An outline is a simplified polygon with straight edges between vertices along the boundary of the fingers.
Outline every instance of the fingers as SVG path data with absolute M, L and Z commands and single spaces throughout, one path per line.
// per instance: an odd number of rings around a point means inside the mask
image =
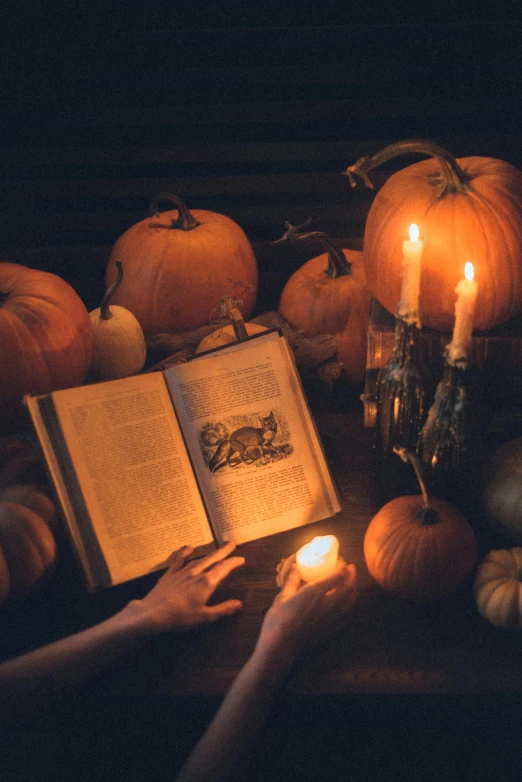
M 204 612 L 205 617 L 209 622 L 213 622 L 225 617 L 230 616 L 238 612 L 242 609 L 242 602 L 239 600 L 228 600 L 212 606 L 206 606 Z
M 171 572 L 175 572 L 181 569 L 184 565 L 187 559 L 194 550 L 194 546 L 186 545 L 179 549 L 172 552 L 168 558 L 167 562 L 168 568 Z
M 222 561 L 218 562 L 202 573 L 200 573 L 200 578 L 204 578 L 207 584 L 213 589 L 214 589 L 234 570 L 241 566 L 245 563 L 245 557 L 236 556 L 234 557 L 230 557 Z
M 334 572 L 327 576 L 312 583 L 318 588 L 323 589 L 326 591 L 345 585 L 349 587 L 354 586 L 356 579 L 356 570 L 355 565 L 345 563 L 344 560 L 340 560 L 337 567 Z
M 228 542 L 193 564 L 192 570 L 195 574 L 199 574 L 213 565 L 217 562 L 219 562 L 227 557 L 233 552 L 236 547 L 235 542 Z
M 291 567 L 285 579 L 279 595 L 282 599 L 286 599 L 290 597 L 298 591 L 301 581 L 301 575 L 295 561 Z

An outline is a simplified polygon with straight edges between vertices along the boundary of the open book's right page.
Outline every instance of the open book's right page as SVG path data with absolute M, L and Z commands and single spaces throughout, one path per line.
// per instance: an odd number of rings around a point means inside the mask
M 163 373 L 172 397 L 214 532 L 218 541 L 229 540 L 242 543 L 332 516 L 341 508 L 300 382 L 292 351 L 284 337 L 275 340 L 246 342 L 244 349 L 231 352 L 220 352 L 202 359 L 170 368 Z

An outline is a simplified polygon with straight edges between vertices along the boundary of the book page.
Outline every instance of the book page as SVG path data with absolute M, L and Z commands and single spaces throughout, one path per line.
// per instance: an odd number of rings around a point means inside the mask
M 82 497 L 113 583 L 119 583 L 161 568 L 173 550 L 185 544 L 196 546 L 211 543 L 213 539 L 201 498 L 162 374 L 152 373 L 55 392 L 52 398 L 74 471 L 80 483 Z
M 200 360 L 172 367 L 165 371 L 165 378 L 173 399 L 217 541 L 230 540 L 242 543 L 332 516 L 339 508 L 337 496 L 301 387 L 291 350 L 285 338 L 253 342 L 238 350 L 206 356 Z

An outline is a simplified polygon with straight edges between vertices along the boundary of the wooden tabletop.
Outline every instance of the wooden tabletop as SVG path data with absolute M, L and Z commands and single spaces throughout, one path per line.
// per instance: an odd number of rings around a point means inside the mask
M 508 695 L 522 692 L 522 655 L 520 635 L 496 629 L 477 614 L 471 591 L 471 579 L 455 594 L 434 604 L 413 605 L 382 591 L 370 577 L 364 562 L 363 541 L 367 525 L 380 506 L 375 495 L 371 461 L 372 431 L 363 427 L 362 403 L 358 400 L 346 410 L 316 413 L 316 418 L 342 499 L 342 510 L 335 518 L 242 545 L 238 551 L 247 558 L 245 566 L 231 575 L 216 597 L 241 597 L 245 607 L 239 615 L 181 636 L 170 635 L 156 640 L 131 660 L 120 663 L 102 678 L 108 695 L 140 695 L 164 697 L 223 695 L 252 651 L 264 615 L 276 594 L 276 564 L 317 534 L 333 533 L 339 537 L 341 556 L 358 567 L 359 598 L 352 620 L 339 634 L 313 647 L 300 658 L 287 683 L 288 692 L 298 695 Z M 152 576 L 90 596 L 80 590 L 74 565 L 64 549 L 55 574 L 39 592 L 0 615 L 0 635 L 3 657 L 8 657 L 87 626 L 111 614 L 131 598 L 145 594 L 158 576 Z

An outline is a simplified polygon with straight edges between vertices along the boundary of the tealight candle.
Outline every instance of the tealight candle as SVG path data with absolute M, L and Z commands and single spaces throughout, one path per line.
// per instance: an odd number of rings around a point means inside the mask
M 473 321 L 478 289 L 478 285 L 474 277 L 474 268 L 472 263 L 468 262 L 465 265 L 465 278 L 460 280 L 455 289 L 458 296 L 455 307 L 455 323 L 451 342 L 447 347 L 448 361 L 453 364 L 460 359 L 466 359 L 470 348 L 473 328 Z
M 311 541 L 299 549 L 296 554 L 296 562 L 302 579 L 307 582 L 313 581 L 328 576 L 335 568 L 338 562 L 339 542 L 335 535 L 317 536 Z
M 403 271 L 402 275 L 401 296 L 398 308 L 398 315 L 410 323 L 416 323 L 420 328 L 419 304 L 420 284 L 421 262 L 423 250 L 423 243 L 419 238 L 419 230 L 416 224 L 411 224 L 409 228 L 409 235 L 410 239 L 403 242 L 403 257 L 402 261 Z

